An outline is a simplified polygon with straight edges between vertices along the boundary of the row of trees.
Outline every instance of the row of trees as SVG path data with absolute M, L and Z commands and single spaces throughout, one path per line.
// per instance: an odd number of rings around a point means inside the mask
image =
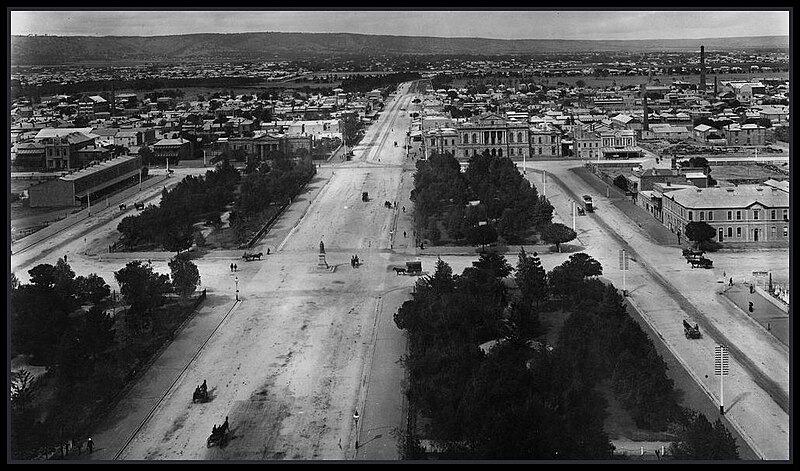
M 316 172 L 316 167 L 308 159 L 294 160 L 287 159 L 281 153 L 275 153 L 269 161 L 259 161 L 251 173 L 246 173 L 241 182 L 239 194 L 236 199 L 229 217 L 229 221 L 236 234 L 239 241 L 243 242 L 253 228 L 263 223 L 264 218 L 270 216 L 269 212 L 275 210 L 296 195 L 310 180 Z
M 77 438 L 91 415 L 122 388 L 131 375 L 168 337 L 170 332 L 186 314 L 186 309 L 165 309 L 168 293 L 179 293 L 185 305 L 201 281 L 197 267 L 188 259 L 177 257 L 169 263 L 171 276 L 155 273 L 150 265 L 137 261 L 131 262 L 114 274 L 121 288 L 119 300 L 102 278 L 95 274 L 77 276 L 66 261 L 60 258 L 55 265 L 41 264 L 30 270 L 30 282 L 22 285 L 12 274 L 10 327 L 12 356 L 26 355 L 30 364 L 46 366 L 46 373 L 36 379 L 25 369 L 13 374 L 11 396 L 12 458 L 29 459 L 45 454 L 52 445 Z M 120 301 L 123 305 L 121 312 L 115 312 Z
M 442 228 L 449 240 L 457 243 L 466 242 L 474 245 L 493 242 L 499 236 L 509 243 L 516 243 L 526 240 L 534 229 L 541 229 L 551 223 L 553 207 L 546 198 L 539 196 L 535 187 L 525 180 L 510 159 L 494 157 L 486 152 L 472 157 L 465 172 L 461 173 L 459 161 L 448 153 L 441 154 L 435 153 L 427 160 L 418 160 L 414 189 L 410 197 L 415 204 L 415 225 L 421 237 L 436 243 L 442 239 Z
M 179 252 L 190 247 L 195 239 L 194 224 L 203 219 L 219 222 L 220 214 L 234 198 L 234 191 L 240 177 L 238 170 L 232 167 L 229 162 L 223 161 L 213 170 L 207 171 L 205 177 L 186 176 L 173 190 L 163 189 L 160 206 L 148 206 L 142 213 L 124 218 L 118 226 L 122 243 L 130 248 L 146 244 L 158 245 L 168 251 Z
M 450 266 L 439 259 L 433 274 L 418 281 L 412 299 L 403 304 L 394 317 L 396 325 L 407 332 L 410 347 L 404 360 L 410 379 L 407 394 L 415 412 L 427 420 L 423 436 L 432 439 L 446 459 L 610 459 L 614 450 L 604 429 L 607 399 L 599 391 L 605 383 L 640 426 L 662 431 L 671 426 L 677 433 L 673 455 L 680 458 L 703 459 L 727 459 L 736 457 L 736 443 L 722 425 L 711 427 L 710 433 L 699 415 L 681 410 L 671 381 L 666 375 L 666 366 L 647 336 L 627 314 L 618 290 L 594 278 L 603 273 L 600 263 L 583 253 L 575 254 L 547 274 L 537 255 L 521 251 L 515 269 L 500 254 L 484 254 L 460 275 L 454 275 Z M 546 333 L 540 317 L 554 300 L 570 313 L 553 347 L 537 341 Z M 406 458 L 424 458 L 417 431 L 411 430 L 404 438 Z M 495 343 L 486 353 L 478 345 Z M 507 289 L 512 278 L 517 289 Z
M 420 79 L 421 75 L 417 72 L 399 72 L 399 73 L 375 75 L 352 75 L 342 80 L 340 87 L 347 92 L 363 93 L 377 89 L 381 89 L 386 94 L 388 94 L 387 90 L 391 87 L 396 87 L 399 83 Z

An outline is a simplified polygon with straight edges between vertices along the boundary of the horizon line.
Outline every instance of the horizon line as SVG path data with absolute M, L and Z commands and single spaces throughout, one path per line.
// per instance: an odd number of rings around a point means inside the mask
M 197 32 L 174 34 L 154 34 L 150 35 L 110 34 L 99 35 L 85 34 L 61 34 L 39 33 L 13 34 L 9 37 L 77 37 L 100 38 L 118 38 L 122 37 L 145 38 L 172 37 L 198 35 L 227 35 L 250 34 L 346 34 L 362 36 L 391 37 L 429 38 L 438 39 L 471 39 L 501 41 L 660 41 L 692 41 L 743 38 L 770 37 L 790 38 L 790 34 L 770 34 L 748 35 L 706 37 L 694 38 L 681 37 L 669 38 L 647 38 L 625 39 L 598 38 L 590 39 L 558 38 L 499 38 L 456 36 L 437 36 L 408 34 L 404 35 L 390 34 L 380 34 L 345 32 L 273 31 L 241 31 L 237 32 Z

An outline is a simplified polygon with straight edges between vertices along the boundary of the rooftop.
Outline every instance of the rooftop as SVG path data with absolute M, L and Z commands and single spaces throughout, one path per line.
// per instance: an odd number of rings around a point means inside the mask
M 741 185 L 733 187 L 696 188 L 689 188 L 677 190 L 667 193 L 665 197 L 673 200 L 677 203 L 687 208 L 709 209 L 718 208 L 745 208 L 757 203 L 770 208 L 789 206 L 789 194 L 776 188 L 762 185 Z
M 79 179 L 117 165 L 139 158 L 138 156 L 122 156 L 104 161 L 100 163 L 74 172 L 60 177 L 61 180 L 68 181 L 74 181 Z

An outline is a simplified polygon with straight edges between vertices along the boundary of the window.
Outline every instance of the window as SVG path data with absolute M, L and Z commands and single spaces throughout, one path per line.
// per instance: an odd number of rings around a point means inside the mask
M 783 212 L 783 219 L 784 221 L 788 221 L 788 210 L 784 209 Z
M 699 211 L 699 219 L 700 221 L 704 221 L 705 219 L 705 213 L 703 211 Z
M 689 221 L 693 221 L 693 211 L 688 211 L 688 219 Z M 702 216 L 702 213 L 701 214 Z
M 730 238 L 733 236 L 733 231 L 731 227 L 728 227 L 727 230 L 727 237 Z
M 538 143 L 541 144 L 542 144 L 542 138 L 540 135 L 538 138 Z
M 783 229 L 783 237 L 788 237 L 788 226 L 784 226 Z
M 708 220 L 711 221 L 713 220 L 713 211 L 708 211 Z
M 775 210 L 771 210 L 771 219 L 774 220 L 775 220 L 777 215 L 777 211 Z
M 732 211 L 727 211 L 727 220 L 732 220 Z
M 517 137 L 518 142 L 523 142 L 523 134 L 520 132 L 518 132 Z
M 515 134 L 511 133 L 509 135 L 509 142 L 512 143 L 514 142 L 514 135 Z
M 737 210 L 736 213 L 736 220 L 741 220 L 742 216 L 741 218 L 742 215 L 740 210 Z
M 758 220 L 759 218 L 760 211 L 758 210 L 753 210 L 753 214 L 754 220 Z
M 741 238 L 742 234 L 742 230 L 741 227 L 737 227 L 736 232 L 736 236 L 737 238 Z
M 514 155 L 514 148 L 510 148 L 509 151 L 509 155 Z
M 538 150 L 538 154 L 540 155 L 542 154 L 542 150 L 541 146 Z
M 771 230 L 772 234 L 772 237 L 774 240 L 777 236 L 777 230 L 776 226 L 772 226 Z
M 555 146 L 551 146 L 551 153 L 552 155 L 556 155 L 556 150 Z
M 472 135 L 472 143 L 475 144 L 477 143 L 477 136 L 474 132 Z

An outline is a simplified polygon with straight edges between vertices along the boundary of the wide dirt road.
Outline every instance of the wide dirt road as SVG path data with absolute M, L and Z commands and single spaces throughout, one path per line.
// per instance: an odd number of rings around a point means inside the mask
M 240 303 L 235 306 L 191 362 L 175 383 L 117 458 L 129 460 L 146 459 L 226 459 L 249 460 L 280 459 L 346 459 L 354 457 L 355 429 L 354 410 L 358 409 L 377 316 L 393 314 L 382 310 L 381 295 L 413 283 L 411 277 L 398 277 L 390 270 L 392 238 L 397 211 L 384 207 L 384 201 L 397 201 L 405 156 L 402 145 L 409 119 L 398 108 L 407 106 L 414 95 L 399 94 L 388 103 L 380 119 L 371 126 L 352 160 L 336 167 L 328 183 L 313 201 L 296 203 L 309 205 L 305 215 L 254 273 L 239 274 Z M 228 416 L 233 438 L 225 448 L 205 446 L 213 424 L 220 424 Z M 213 400 L 204 404 L 192 404 L 190 400 L 194 387 L 205 379 Z M 319 241 L 324 241 L 328 269 L 318 268 Z M 350 266 L 351 255 L 358 255 L 363 265 L 355 269 Z M 362 191 L 369 192 L 370 202 L 361 201 Z

